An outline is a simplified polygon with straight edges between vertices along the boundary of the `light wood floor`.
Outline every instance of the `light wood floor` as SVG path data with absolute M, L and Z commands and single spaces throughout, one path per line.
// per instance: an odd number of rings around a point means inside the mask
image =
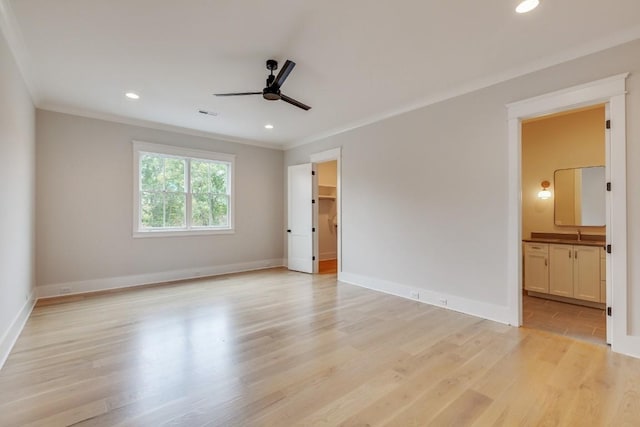
M 337 272 L 337 261 L 336 259 L 332 259 L 330 260 L 323 260 L 319 261 L 319 269 L 318 274 L 336 274 Z
M 574 338 L 604 345 L 606 341 L 606 321 L 604 309 L 593 308 L 524 295 L 523 296 L 523 323 L 525 327 L 544 330 Z
M 521 425 L 616 426 L 640 424 L 640 361 L 612 353 L 605 347 L 527 328 L 514 328 L 412 301 L 344 284 L 336 284 L 335 275 L 309 275 L 278 269 L 167 285 L 79 299 L 72 302 L 36 307 L 0 375 L 0 426 L 310 426 L 314 425 L 383 426 L 517 426 Z

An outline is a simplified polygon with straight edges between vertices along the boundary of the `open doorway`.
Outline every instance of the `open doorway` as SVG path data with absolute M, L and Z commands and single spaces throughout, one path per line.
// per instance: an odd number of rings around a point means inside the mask
M 559 112 L 599 104 L 606 104 L 606 142 L 607 146 L 605 168 L 607 184 L 606 201 L 606 253 L 605 257 L 607 338 L 613 351 L 636 356 L 640 354 L 640 339 L 634 335 L 628 322 L 630 297 L 628 283 L 627 260 L 627 239 L 626 164 L 626 80 L 628 72 L 610 77 L 507 104 L 508 118 L 508 212 L 507 273 L 509 278 L 508 301 L 510 324 L 520 326 L 523 322 L 522 302 L 523 296 L 523 249 L 521 219 L 522 204 L 521 167 L 521 123 L 525 120 Z
M 319 274 L 337 274 L 338 228 L 337 193 L 337 160 L 332 160 L 327 162 L 317 163 L 316 168 L 317 173 L 318 197 L 317 235 L 318 243 L 319 264 L 318 271 Z
M 287 267 L 291 270 L 308 273 L 340 274 L 341 270 L 341 196 L 341 147 L 313 154 L 311 154 L 309 163 L 288 166 L 287 185 Z M 320 271 L 320 259 L 325 260 L 322 271 Z M 321 186 L 320 184 L 318 169 L 322 169 Z M 318 234 L 323 234 L 322 243 Z
M 606 259 L 605 255 L 606 233 L 606 104 L 598 104 L 525 120 L 521 122 L 522 188 L 523 290 L 522 304 L 523 326 L 547 331 L 578 339 L 602 344 L 606 343 Z

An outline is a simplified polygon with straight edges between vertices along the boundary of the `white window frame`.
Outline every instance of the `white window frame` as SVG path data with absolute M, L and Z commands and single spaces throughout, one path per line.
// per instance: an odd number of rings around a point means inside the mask
M 148 237 L 161 237 L 230 234 L 235 233 L 235 155 L 230 154 L 151 143 L 133 140 L 133 238 Z M 219 227 L 213 228 L 198 226 L 193 227 L 189 226 L 191 211 L 190 172 L 189 167 L 186 168 L 185 192 L 187 190 L 185 213 L 186 228 L 141 229 L 140 220 L 140 158 L 144 153 L 198 160 L 206 160 L 230 163 L 229 180 L 229 196 L 228 215 L 229 223 L 227 227 Z

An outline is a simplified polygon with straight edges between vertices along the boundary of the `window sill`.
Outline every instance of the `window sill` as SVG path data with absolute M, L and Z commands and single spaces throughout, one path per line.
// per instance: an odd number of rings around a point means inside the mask
M 193 236 L 216 235 L 222 235 L 235 234 L 235 229 L 223 229 L 215 230 L 207 229 L 199 230 L 187 230 L 165 231 L 133 231 L 133 238 L 144 238 L 167 237 L 182 237 Z

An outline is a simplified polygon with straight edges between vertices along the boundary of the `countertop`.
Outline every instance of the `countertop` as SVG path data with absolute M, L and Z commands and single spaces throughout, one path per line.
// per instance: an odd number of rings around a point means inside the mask
M 592 246 L 605 248 L 606 244 L 606 236 L 601 234 L 569 233 L 539 232 L 531 232 L 531 237 L 527 239 L 523 239 L 523 242 L 538 243 L 562 244 L 571 245 Z
M 588 246 L 605 247 L 605 242 L 601 241 L 583 240 L 578 240 L 576 239 L 572 240 L 564 239 L 542 238 L 530 238 L 528 239 L 523 239 L 523 242 L 536 243 L 541 243 L 562 244 L 571 245 Z

